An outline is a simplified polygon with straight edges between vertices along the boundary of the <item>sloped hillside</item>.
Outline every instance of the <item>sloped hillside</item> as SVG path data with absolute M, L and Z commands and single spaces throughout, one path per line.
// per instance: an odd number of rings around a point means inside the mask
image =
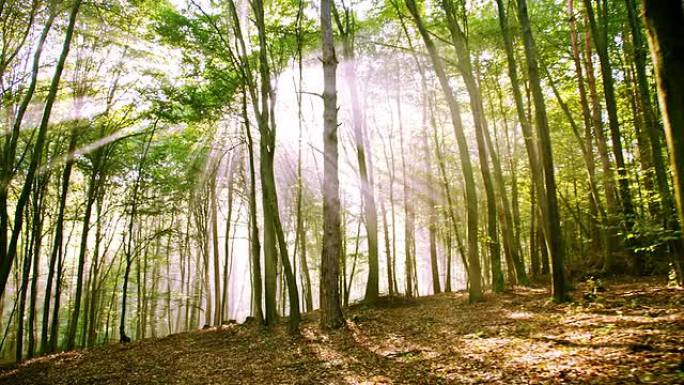
M 346 310 L 348 324 L 346 330 L 324 333 L 317 328 L 317 314 L 306 314 L 300 335 L 290 336 L 283 327 L 267 332 L 255 326 L 235 325 L 139 341 L 126 345 L 114 345 L 44 357 L 3 369 L 0 373 L 0 384 L 350 384 L 367 383 L 390 384 L 491 383 L 519 384 L 536 383 L 600 383 L 604 384 L 635 383 L 673 384 L 684 382 L 684 290 L 665 287 L 656 281 L 608 282 L 605 292 L 588 295 L 588 288 L 583 286 L 574 293 L 577 303 L 557 305 L 548 301 L 548 295 L 544 290 L 525 289 L 486 298 L 485 302 L 469 306 L 463 293 L 445 294 L 413 300 L 385 299 L 373 308 L 358 306 Z

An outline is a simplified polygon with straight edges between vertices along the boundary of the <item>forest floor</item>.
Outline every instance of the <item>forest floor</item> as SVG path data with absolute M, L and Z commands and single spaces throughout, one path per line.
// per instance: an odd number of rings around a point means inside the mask
M 450 293 L 416 299 L 384 299 L 374 307 L 354 306 L 345 310 L 347 329 L 327 333 L 319 331 L 316 313 L 306 314 L 298 336 L 290 336 L 283 326 L 267 332 L 255 326 L 233 325 L 139 341 L 124 345 L 116 344 L 44 357 L 0 369 L 0 384 L 365 384 L 438 384 L 449 383 L 526 384 L 530 383 L 623 384 L 684 384 L 684 290 L 666 287 L 660 280 L 605 281 L 606 290 L 587 300 L 584 295 L 589 289 L 581 283 L 573 294 L 575 302 L 561 305 L 550 302 L 547 290 L 523 287 L 501 295 L 488 295 L 482 303 L 468 304 L 466 293 Z

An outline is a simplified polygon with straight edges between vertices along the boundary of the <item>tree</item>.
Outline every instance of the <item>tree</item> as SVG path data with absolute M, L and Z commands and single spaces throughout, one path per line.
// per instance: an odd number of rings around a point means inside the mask
M 584 139 L 583 141 L 577 129 L 576 137 L 580 145 L 587 170 L 589 180 L 590 221 L 590 228 L 592 232 L 592 247 L 594 251 L 603 253 L 603 261 L 609 259 L 613 248 L 612 236 L 609 232 L 608 227 L 608 216 L 601 202 L 598 190 L 595 172 L 593 144 L 593 125 L 591 111 L 589 105 L 580 52 L 581 52 L 573 0 L 568 0 L 568 11 L 570 14 L 570 33 L 573 61 L 577 78 L 577 82 L 584 126 Z M 603 228 L 602 230 L 598 228 L 599 223 Z M 602 234 L 601 238 L 597 237 L 598 234 Z
M 494 149 L 486 142 L 485 133 L 488 129 L 486 121 L 481 90 L 476 80 L 466 35 L 456 19 L 454 4 L 449 0 L 442 0 L 442 7 L 446 13 L 447 23 L 458 58 L 458 66 L 467 89 L 475 127 L 479 161 L 484 184 L 487 207 L 487 228 L 493 291 L 498 292 L 503 291 L 503 275 L 501 271 L 501 262 L 500 247 L 497 226 L 497 205 L 494 188 L 494 182 L 487 155 L 496 157 Z M 511 214 L 510 216 L 510 208 L 504 217 L 509 219 L 503 223 L 504 243 L 509 259 L 516 261 L 515 266 L 518 273 L 518 279 L 523 285 L 527 283 L 526 273 L 516 252 L 514 254 Z M 502 184 L 496 183 L 499 187 L 497 192 L 500 199 L 504 199 L 508 208 L 505 189 Z M 497 179 L 502 182 L 502 177 Z
M 661 1 L 643 0 L 644 18 L 647 27 L 649 45 L 654 64 L 657 81 L 658 98 L 662 115 L 670 158 L 676 202 L 679 214 L 679 222 L 684 224 L 684 111 L 681 107 L 684 103 L 684 41 L 679 38 L 684 32 L 684 10 L 681 2 L 676 0 Z M 680 285 L 682 280 L 680 275 Z
M 247 94 L 243 86 L 242 105 L 242 116 L 244 120 L 244 127 L 247 140 L 247 144 L 249 171 L 249 217 L 250 251 L 251 266 L 252 286 L 252 315 L 259 323 L 263 323 L 264 319 L 262 307 L 262 287 L 260 249 L 259 232 L 257 220 L 256 174 L 253 150 L 254 147 L 247 112 Z
M 144 144 L 142 153 L 138 161 L 137 170 L 137 177 L 133 184 L 130 198 L 127 203 L 130 206 L 129 217 L 127 225 L 127 230 L 125 234 L 125 247 L 124 251 L 125 259 L 125 271 L 122 291 L 121 308 L 121 314 L 119 326 L 119 340 L 121 343 L 130 342 L 130 338 L 126 333 L 126 318 L 127 300 L 129 279 L 131 267 L 134 259 L 138 253 L 135 238 L 136 222 L 138 219 L 139 198 L 141 187 L 143 180 L 143 170 L 150 148 L 153 136 L 156 129 L 156 122 L 151 129 L 147 139 Z
M 322 59 L 324 74 L 324 89 L 323 93 L 324 111 L 324 166 L 323 201 L 324 223 L 320 286 L 321 317 L 320 322 L 322 327 L 335 329 L 345 324 L 340 305 L 339 286 L 340 225 L 339 181 L 338 177 L 337 104 L 336 73 L 337 61 L 335 55 L 331 15 L 331 0 L 321 0 L 321 7 Z
M 50 117 L 57 95 L 64 66 L 69 53 L 78 13 L 82 0 L 74 0 L 69 15 L 69 19 L 61 52 L 51 81 L 42 116 L 36 135 L 33 151 L 21 192 L 16 205 L 11 237 L 7 245 L 6 240 L 6 223 L 0 225 L 0 299 L 4 295 L 6 284 L 10 274 L 11 265 L 16 255 L 19 238 L 23 224 L 24 210 L 27 204 L 35 176 L 44 150 Z M 37 52 L 34 69 L 40 57 Z M 3 213 L 2 218 L 7 218 Z M 50 30 L 46 27 L 45 31 Z
M 526 0 L 518 0 L 518 16 L 522 30 L 529 80 L 535 108 L 535 119 L 537 130 L 537 136 L 539 140 L 539 155 L 544 175 L 545 199 L 544 214 L 546 246 L 552 262 L 553 297 L 557 301 L 566 301 L 566 292 L 563 262 L 565 252 L 562 243 L 558 203 L 557 198 L 554 166 L 552 149 L 545 103 L 538 71 L 538 62 L 536 48 L 531 29 Z
M 608 29 L 607 25 L 608 11 L 608 4 L 604 1 L 598 1 L 598 9 L 599 19 L 597 23 L 592 0 L 584 0 L 592 37 L 599 57 L 600 67 L 609 126 L 610 137 L 618 175 L 618 189 L 626 232 L 630 233 L 634 231 L 635 214 L 631 195 L 630 186 L 623 154 L 622 141 L 617 109 L 617 105 L 611 61 L 608 52 Z M 643 273 L 644 263 L 635 252 L 635 264 L 637 273 Z M 609 271 L 615 266 L 608 266 Z M 599 30 L 599 21 L 602 27 Z
M 412 16 L 427 49 L 450 110 L 453 128 L 457 139 L 462 168 L 465 181 L 467 213 L 468 241 L 468 259 L 470 284 L 469 289 L 469 298 L 471 302 L 479 301 L 482 296 L 481 273 L 478 246 L 478 237 L 477 233 L 478 223 L 477 195 L 472 167 L 462 123 L 460 107 L 449 84 L 446 73 L 443 67 L 442 60 L 439 56 L 430 34 L 424 25 L 416 4 L 414 0 L 405 0 L 407 8 Z
M 502 0 L 497 0 L 498 18 L 499 25 L 503 38 L 507 61 L 508 74 L 511 84 L 517 115 L 522 131 L 531 171 L 532 193 L 532 199 L 533 203 L 535 195 L 541 201 L 545 194 L 543 184 L 543 180 L 542 169 L 539 165 L 539 152 L 536 136 L 532 129 L 530 120 L 525 112 L 525 106 L 523 101 L 520 80 L 518 74 L 516 59 L 513 46 L 513 37 L 510 31 L 509 22 L 504 5 Z M 535 260 L 536 252 L 532 246 L 531 249 L 532 271 L 534 274 L 538 265 Z M 537 216 L 541 217 L 537 212 L 533 211 L 531 215 L 533 219 Z M 530 244 L 534 244 L 532 238 Z
M 357 83 L 357 78 L 354 66 L 354 58 L 355 54 L 353 45 L 355 29 L 354 15 L 351 9 L 343 8 L 345 18 L 341 18 L 334 6 L 333 11 L 336 23 L 341 34 L 344 60 L 342 65 L 344 77 L 347 81 L 347 85 L 350 90 L 350 99 L 352 114 L 352 127 L 354 142 L 356 148 L 357 160 L 359 171 L 359 183 L 363 202 L 364 216 L 368 239 L 368 261 L 369 265 L 366 289 L 364 300 L 369 303 L 376 301 L 379 295 L 378 231 L 377 211 L 373 186 L 369 177 L 370 149 L 365 146 L 363 138 L 363 132 L 365 123 Z
M 298 142 L 297 167 L 296 206 L 296 229 L 293 261 L 297 256 L 298 246 L 300 253 L 300 268 L 303 284 L 305 308 L 307 312 L 313 311 L 313 298 L 311 281 L 307 258 L 307 236 L 308 232 L 304 223 L 303 202 L 303 192 L 302 159 L 303 125 L 304 118 L 303 113 L 302 97 L 303 85 L 303 55 L 304 35 L 306 31 L 303 30 L 304 14 L 304 0 L 299 0 L 296 24 L 296 54 L 298 75 L 297 84 L 298 92 L 296 97 L 297 101 L 298 123 L 298 129 L 299 133 Z
M 0 280 L 5 279 L 0 301 L 0 356 L 21 360 L 39 353 L 141 339 L 235 321 L 277 328 L 282 319 L 293 333 L 299 330 L 300 312 L 320 310 L 323 328 L 344 326 L 343 308 L 360 299 L 365 306 L 379 306 L 380 289 L 413 298 L 425 293 L 467 289 L 470 301 L 481 299 L 484 285 L 497 292 L 526 282 L 528 274 L 549 287 L 556 300 L 565 300 L 570 280 L 602 273 L 619 274 L 626 261 L 647 274 L 681 280 L 683 246 L 678 218 L 682 192 L 678 119 L 680 65 L 679 42 L 682 5 L 630 0 L 498 1 L 477 6 L 459 0 L 370 2 L 366 5 L 290 0 L 131 2 L 112 0 L 78 2 L 0 0 L 0 125 L 6 130 L 0 137 Z M 324 70 L 323 95 L 314 89 L 321 66 Z M 631 214 L 624 210 L 625 196 L 631 200 Z M 646 54 L 646 38 L 655 57 Z M 558 24 L 558 14 L 570 17 Z

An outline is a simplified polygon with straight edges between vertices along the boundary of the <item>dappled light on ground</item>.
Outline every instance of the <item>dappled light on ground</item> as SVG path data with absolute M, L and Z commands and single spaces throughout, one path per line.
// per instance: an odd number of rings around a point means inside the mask
M 345 310 L 348 322 L 346 330 L 325 332 L 318 329 L 317 313 L 307 314 L 298 336 L 289 335 L 284 327 L 265 332 L 254 326 L 232 325 L 137 342 L 127 345 L 115 345 L 39 358 L 1 371 L 0 384 L 137 383 L 224 383 L 247 384 L 287 383 L 298 384 L 401 384 L 482 383 L 522 384 L 532 383 L 673 384 L 684 382 L 684 290 L 665 287 L 655 281 L 609 282 L 605 293 L 600 293 L 595 300 L 558 305 L 549 301 L 546 292 L 527 289 L 485 298 L 485 302 L 469 305 L 463 293 L 445 294 L 417 299 L 380 302 L 376 308 L 357 305 Z M 580 299 L 583 287 L 574 292 Z

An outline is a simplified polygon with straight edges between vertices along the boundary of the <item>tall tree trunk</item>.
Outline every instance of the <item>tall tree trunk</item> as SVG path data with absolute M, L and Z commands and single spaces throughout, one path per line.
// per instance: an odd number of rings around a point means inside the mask
M 103 213 L 102 213 L 104 197 L 104 189 L 100 186 L 96 194 L 96 222 L 95 247 L 93 253 L 93 279 L 91 283 L 91 303 L 89 307 L 90 312 L 88 325 L 86 333 L 86 346 L 90 347 L 93 346 L 96 340 L 97 322 L 97 315 L 99 312 L 99 301 L 100 291 L 102 284 L 99 280 L 100 262 L 100 249 L 102 241 L 102 225 Z M 104 176 L 101 173 L 100 182 L 103 183 Z M 104 256 L 102 260 L 104 264 Z M 91 171 L 96 173 L 96 170 Z
M 264 9 L 262 0 L 255 0 L 250 3 L 254 12 L 256 26 L 258 31 L 259 47 L 260 100 L 261 104 L 257 119 L 261 136 L 260 144 L 261 158 L 260 168 L 261 172 L 262 196 L 264 216 L 264 249 L 266 258 L 266 323 L 271 326 L 278 320 L 275 297 L 276 293 L 276 283 L 277 258 L 279 254 L 287 284 L 290 314 L 288 323 L 290 331 L 295 331 L 301 319 L 299 308 L 299 295 L 293 270 L 288 256 L 288 252 L 278 208 L 277 192 L 274 173 L 274 157 L 276 128 L 273 108 L 275 97 L 270 82 L 270 72 L 268 58 L 268 48 L 266 40 L 266 30 L 264 18 Z
M 445 262 L 446 267 L 445 287 L 444 292 L 448 293 L 452 292 L 452 272 L 451 274 L 452 266 L 452 251 L 453 253 L 452 239 L 450 231 L 446 230 L 445 233 L 446 264 Z M 448 217 L 446 220 L 449 221 Z
M 225 223 L 224 255 L 223 284 L 223 290 L 221 296 L 221 322 L 230 318 L 229 311 L 229 285 L 230 273 L 232 269 L 232 250 L 231 235 L 230 231 L 233 214 L 234 198 L 234 177 L 238 160 L 237 156 L 233 155 L 229 159 L 230 162 L 228 166 L 227 177 L 228 190 L 227 203 L 227 213 Z M 235 232 L 233 232 L 233 237 L 235 236 Z
M 504 233 L 504 239 L 506 243 L 510 243 L 511 250 L 505 253 L 507 266 L 507 272 L 509 283 L 512 286 L 516 281 L 515 273 L 516 269 L 513 254 L 516 254 L 523 271 L 525 270 L 522 254 L 522 247 L 520 241 L 520 212 L 519 207 L 517 175 L 516 143 L 511 143 L 509 124 L 507 119 L 507 115 L 503 103 L 503 98 L 501 88 L 498 82 L 494 80 L 493 87 L 496 92 L 498 103 L 499 113 L 503 123 L 503 131 L 505 135 L 507 150 L 508 161 L 511 175 L 511 179 L 509 183 L 511 186 L 511 201 L 509 202 L 507 194 L 506 185 L 503 178 L 503 171 L 500 159 L 498 155 L 500 151 L 492 142 L 489 131 L 485 131 L 485 136 L 488 145 L 492 150 L 492 160 L 495 172 L 495 180 L 497 188 L 500 192 L 500 216 L 503 215 Z M 494 103 L 490 101 L 490 108 L 492 116 L 496 116 Z M 496 122 L 493 123 L 495 140 L 497 136 Z M 534 211 L 532 211 L 531 217 L 534 217 Z
M 33 246 L 33 276 L 30 289 L 30 300 L 28 320 L 28 333 L 27 358 L 32 359 L 35 353 L 35 333 L 37 296 L 40 273 L 40 256 L 42 248 L 42 242 L 43 238 L 42 233 L 44 217 L 45 196 L 49 180 L 49 173 L 43 172 L 37 182 L 38 192 L 34 198 L 33 206 L 33 231 L 34 235 Z
M 681 38 L 684 34 L 684 8 L 679 0 L 643 0 L 645 24 L 647 28 L 649 45 L 655 68 L 659 102 L 662 114 L 673 177 L 674 195 L 679 215 L 679 223 L 684 223 L 684 111 L 682 107 L 684 103 L 684 42 Z M 681 270 L 683 264 L 681 253 L 679 259 L 679 284 L 683 281 Z
M 84 212 L 82 227 L 78 261 L 76 289 L 74 297 L 74 307 L 72 313 L 66 340 L 65 345 L 66 350 L 72 350 L 75 346 L 76 334 L 80 313 L 81 303 L 81 299 L 83 288 L 83 275 L 88 244 L 88 236 L 90 228 L 90 224 L 92 209 L 96 199 L 97 193 L 97 173 L 92 171 L 87 190 L 85 213 Z M 69 157 L 71 158 L 74 156 L 70 154 Z
M 427 48 L 435 71 L 450 109 L 453 126 L 458 144 L 462 170 L 465 181 L 467 215 L 468 239 L 469 291 L 469 300 L 472 302 L 480 300 L 482 296 L 481 272 L 478 245 L 477 194 L 470 156 L 461 118 L 460 107 L 450 85 L 440 57 L 430 34 L 424 25 L 416 4 L 414 0 L 404 0 L 411 14 Z
M 300 268 L 303 279 L 304 290 L 305 308 L 308 313 L 314 310 L 313 305 L 313 297 L 310 273 L 308 264 L 307 247 L 307 232 L 304 221 L 302 223 L 301 233 L 299 241 L 300 245 Z
M 433 132 L 433 139 L 435 146 L 436 159 L 439 167 L 442 185 L 447 202 L 446 205 L 448 216 L 447 220 L 455 237 L 464 268 L 468 271 L 468 262 L 466 259 L 466 253 L 464 253 L 463 246 L 459 232 L 458 220 L 457 220 L 455 203 L 453 199 L 452 193 L 446 169 L 446 165 L 439 141 L 437 129 L 437 124 L 434 117 L 434 108 L 430 98 L 431 124 Z M 445 291 L 451 291 L 451 272 L 450 267 L 447 270 L 447 286 L 450 289 Z
M 388 292 L 390 297 L 395 295 L 393 279 L 393 258 L 391 248 L 391 242 L 389 233 L 389 229 L 386 206 L 384 201 L 382 198 L 382 191 L 379 186 L 379 192 L 378 196 L 380 200 L 381 211 L 382 215 L 383 224 L 384 246 L 386 258 L 387 272 L 387 278 Z
M 249 180 L 249 229 L 251 242 L 250 243 L 251 272 L 252 282 L 252 316 L 260 323 L 264 323 L 264 317 L 262 307 L 262 302 L 263 298 L 262 293 L 263 284 L 261 272 L 261 261 L 260 257 L 261 249 L 257 217 L 256 177 L 256 171 L 254 157 L 254 147 L 247 109 L 247 92 L 243 88 L 242 111 L 243 123 L 245 127 L 245 132 L 247 139 L 248 161 L 250 179 Z
M 190 311 L 188 326 L 189 331 L 199 326 L 199 322 L 201 309 L 202 295 L 202 280 L 200 268 L 202 265 L 201 256 L 200 252 L 195 251 L 195 256 L 194 265 L 195 267 L 192 282 L 191 294 L 189 303 Z
M 27 229 L 24 233 L 24 238 L 22 243 L 23 253 L 23 261 L 18 260 L 15 276 L 15 284 L 18 290 L 15 306 L 16 312 L 16 322 L 17 326 L 14 340 L 15 356 L 15 360 L 19 363 L 22 359 L 23 353 L 24 331 L 24 323 L 27 292 L 30 274 L 33 246 L 33 232 Z M 25 210 L 27 226 L 32 225 L 31 220 L 30 210 Z
M 503 291 L 503 275 L 501 269 L 501 254 L 497 226 L 497 206 L 492 175 L 488 159 L 488 155 L 493 153 L 492 149 L 487 147 L 484 132 L 488 129 L 485 121 L 482 95 L 474 74 L 467 42 L 465 34 L 457 22 L 451 0 L 442 0 L 441 3 L 447 18 L 447 23 L 458 58 L 458 67 L 467 89 L 474 122 L 480 167 L 482 173 L 487 209 L 487 228 L 490 263 L 493 291 L 498 292 Z M 518 264 L 516 270 L 520 272 L 518 276 L 521 283 L 526 283 L 526 272 Z M 510 256 L 512 251 L 512 243 L 506 241 L 505 246 Z M 508 227 L 504 224 L 504 231 Z M 510 237 L 505 240 L 511 241 Z
M 119 326 L 119 340 L 121 343 L 130 342 L 130 338 L 126 334 L 126 314 L 128 287 L 131 265 L 133 261 L 134 253 L 134 231 L 138 208 L 138 197 L 142 182 L 143 170 L 144 165 L 151 143 L 153 137 L 156 130 L 156 122 L 155 122 L 150 133 L 137 167 L 137 177 L 134 183 L 130 201 L 130 207 L 129 220 L 126 233 L 124 253 L 126 262 L 122 292 L 121 307 L 121 316 Z
M 562 237 L 556 191 L 555 174 L 553 163 L 553 157 L 544 97 L 538 72 L 537 54 L 529 19 L 526 0 L 518 0 L 518 14 L 522 32 L 531 90 L 535 108 L 535 118 L 539 143 L 539 153 L 544 175 L 545 197 L 546 239 L 548 251 L 551 261 L 553 288 L 553 296 L 556 301 L 565 301 L 566 297 L 563 261 L 565 251 L 562 244 Z
M 24 323 L 27 295 L 31 268 L 33 260 L 40 252 L 43 215 L 41 211 L 45 181 L 45 177 L 40 175 L 33 187 L 31 207 L 31 216 L 30 221 L 26 224 L 31 226 L 31 231 L 26 231 L 29 242 L 26 243 L 22 270 L 20 284 L 18 288 L 18 308 L 15 359 L 19 363 L 23 357 L 23 350 L 25 322 Z M 29 322 L 29 330 L 34 326 Z
M 0 271 L 3 265 L 11 266 L 12 261 L 7 260 L 10 256 L 7 249 L 9 221 L 8 206 L 10 183 L 14 174 L 16 150 L 21 130 L 23 119 L 34 94 L 37 85 L 40 68 L 40 61 L 47 37 L 56 16 L 56 12 L 50 12 L 39 38 L 33 55 L 29 83 L 27 88 L 20 102 L 16 112 L 9 137 L 4 139 L 2 151 L 2 162 L 0 162 Z M 4 283 L 0 295 L 0 302 L 4 294 Z M 10 60 L 6 60 L 3 64 L 7 65 Z M 4 68 L 0 73 L 4 74 Z M 32 23 L 29 23 L 29 28 Z
M 268 325 L 274 325 L 278 319 L 278 315 L 276 302 L 277 276 L 277 243 L 273 221 L 273 216 L 278 214 L 273 212 L 269 196 L 270 189 L 266 186 L 269 183 L 265 181 L 264 174 L 268 172 L 267 165 L 270 161 L 268 151 L 264 148 L 261 152 L 261 170 L 262 196 L 262 201 L 264 217 L 264 238 L 263 242 L 265 261 L 265 292 L 266 308 L 265 323 Z M 267 146 L 264 143 L 263 147 Z
M 209 186 L 204 186 L 202 194 L 198 199 L 196 210 L 196 225 L 199 236 L 199 249 L 202 261 L 201 269 L 202 273 L 202 288 L 204 297 L 200 297 L 200 304 L 203 298 L 205 305 L 201 310 L 204 312 L 204 322 L 201 327 L 211 326 L 213 317 L 212 308 L 213 303 L 211 286 L 210 285 L 210 275 L 209 273 L 211 256 L 210 258 L 209 239 L 210 236 L 209 231 L 210 223 L 209 202 L 210 199 Z
M 617 191 L 615 185 L 615 174 L 609 156 L 609 151 L 601 117 L 602 113 L 598 94 L 597 90 L 592 57 L 591 33 L 588 29 L 585 33 L 585 62 L 589 95 L 591 102 L 592 125 L 603 173 L 603 187 L 605 191 L 607 214 L 607 226 L 606 253 L 604 257 L 603 266 L 603 271 L 610 271 L 614 263 L 614 253 L 617 247 L 618 240 L 617 235 L 619 226 L 616 224 L 619 213 Z
M 362 133 L 365 125 L 354 65 L 355 61 L 355 56 L 353 44 L 354 38 L 354 14 L 350 9 L 344 8 L 344 17 L 343 21 L 337 11 L 333 9 L 338 27 L 341 33 L 344 60 L 342 66 L 342 71 L 346 80 L 350 93 L 352 117 L 352 128 L 359 170 L 359 182 L 363 203 L 365 223 L 368 242 L 368 276 L 364 301 L 370 303 L 376 301 L 379 295 L 378 235 L 377 212 L 373 186 L 369 179 L 369 174 L 367 158 L 370 158 L 370 148 L 365 147 Z
M 382 136 L 380 138 L 382 142 L 383 152 L 388 172 L 389 185 L 388 186 L 388 197 L 390 205 L 390 218 L 388 219 L 386 215 L 386 208 L 381 188 L 382 184 L 377 184 L 380 190 L 378 195 L 381 200 L 381 210 L 383 210 L 383 222 L 390 221 L 384 225 L 391 226 L 391 236 L 388 228 L 385 233 L 386 241 L 387 266 L 388 276 L 388 282 L 390 293 L 398 294 L 398 290 L 396 280 L 396 234 L 395 230 L 396 224 L 394 201 L 394 168 L 393 149 L 391 141 L 394 125 L 392 121 L 391 123 L 388 137 L 389 147 Z M 387 87 L 387 97 L 389 101 L 389 90 Z M 387 146 L 390 150 L 388 155 Z
M 607 112 L 612 150 L 617 169 L 618 179 L 618 191 L 621 203 L 623 217 L 625 228 L 628 233 L 632 233 L 635 222 L 635 214 L 632 201 L 628 176 L 623 154 L 621 133 L 617 110 L 617 103 L 615 94 L 612 67 L 608 52 L 607 9 L 608 3 L 604 0 L 598 0 L 599 20 L 602 24 L 600 30 L 594 14 L 592 0 L 584 0 L 586 10 L 592 37 L 595 45 L 599 60 Z M 642 274 L 644 267 L 643 260 L 634 252 L 635 272 Z M 614 266 L 608 266 L 608 270 L 612 270 Z
M 531 213 L 531 215 L 536 215 L 540 220 L 544 217 L 540 214 L 544 209 L 545 194 L 543 180 L 543 172 L 540 166 L 539 150 L 536 136 L 532 129 L 530 121 L 525 111 L 525 106 L 523 99 L 513 46 L 513 37 L 511 34 L 505 7 L 502 0 L 496 0 L 497 4 L 499 24 L 503 39 L 507 60 L 508 73 L 511 83 L 516 109 L 517 116 L 521 127 L 531 172 L 532 193 L 536 195 L 540 204 L 537 205 L 538 210 Z M 534 261 L 534 249 L 531 249 L 531 260 Z M 534 272 L 534 263 L 532 272 Z
M 431 157 L 428 138 L 430 134 L 428 122 L 431 114 L 429 100 L 430 96 L 428 93 L 426 81 L 424 76 L 422 76 L 422 98 L 423 102 L 422 115 L 422 123 L 421 144 L 423 155 L 424 182 L 423 187 L 425 196 L 425 202 L 427 207 L 428 221 L 429 248 L 432 279 L 433 294 L 437 294 L 441 292 L 439 268 L 437 253 L 437 216 L 435 190 L 434 191 L 433 182 Z
M 321 317 L 320 322 L 323 328 L 339 328 L 345 323 L 340 306 L 339 289 L 340 223 L 340 212 L 338 166 L 337 111 L 336 71 L 337 61 L 335 55 L 331 15 L 331 0 L 321 0 L 322 59 L 324 75 L 324 87 L 323 94 L 324 110 L 323 114 L 324 126 L 324 153 L 323 214 L 324 220 L 323 247 L 321 259 L 320 294 Z
M 590 207 L 589 227 L 592 235 L 592 249 L 594 253 L 601 253 L 605 261 L 607 253 L 610 253 L 608 239 L 608 224 L 607 215 L 601 203 L 596 182 L 593 145 L 592 124 L 592 119 L 583 72 L 577 28 L 576 16 L 574 10 L 574 0 L 568 0 L 568 11 L 570 15 L 570 34 L 573 60 L 576 74 L 584 127 L 584 142 L 577 133 L 576 135 L 578 140 L 583 148 L 583 155 L 589 180 L 589 186 L 590 190 L 588 196 Z M 599 222 L 602 228 L 599 228 Z
M 41 345 L 41 354 L 55 352 L 56 346 L 48 342 L 48 323 L 49 317 L 51 289 L 54 276 L 55 270 L 60 268 L 56 264 L 61 266 L 63 257 L 63 243 L 64 221 L 67 199 L 70 183 L 70 177 L 74 162 L 71 156 L 69 157 L 64 167 L 61 179 L 61 191 L 56 221 L 53 243 L 50 256 L 44 304 Z M 57 289 L 61 286 L 61 281 L 58 276 L 56 283 L 55 304 L 52 326 L 58 325 L 58 316 L 61 290 Z M 75 132 L 71 132 L 67 150 L 68 154 L 73 153 L 76 147 L 77 136 Z M 55 335 L 55 330 L 51 335 Z M 50 339 L 54 340 L 54 337 Z
M 150 329 L 150 335 L 153 339 L 157 337 L 157 323 L 158 317 L 157 313 L 158 307 L 158 302 L 159 270 L 159 262 L 156 257 L 153 261 L 151 294 L 149 296 L 149 302 L 151 302 L 147 313 L 149 329 Z M 161 249 L 161 237 L 157 235 L 157 239 L 155 249 L 155 256 L 158 256 Z
M 343 280 L 344 285 L 343 290 L 343 303 L 345 307 L 349 305 L 349 299 L 356 270 L 359 253 L 360 237 L 360 232 L 361 228 L 362 220 L 359 218 L 355 235 L 354 257 L 348 280 L 346 274 L 346 250 L 342 253 L 343 257 L 342 259 L 343 273 Z M 346 228 L 345 220 L 343 218 L 342 224 L 342 228 Z M 343 238 L 344 241 L 344 235 Z
M 659 198 L 663 225 L 667 230 L 678 232 L 680 228 L 680 223 L 672 213 L 675 206 L 668 181 L 669 177 L 666 170 L 666 160 L 663 156 L 661 137 L 662 129 L 658 121 L 654 107 L 651 101 L 651 94 L 646 69 L 647 52 L 648 48 L 644 44 L 641 26 L 639 22 L 637 4 L 636 0 L 625 0 L 628 12 L 632 37 L 634 62 L 638 89 L 639 103 L 648 144 L 650 145 L 650 156 L 652 161 Z M 673 260 L 676 264 L 684 258 L 684 246 L 680 240 L 673 240 L 669 242 Z M 680 282 L 684 282 L 680 265 L 678 271 Z
M 49 88 L 40 124 L 37 130 L 33 151 L 26 173 L 25 179 L 15 206 L 14 222 L 9 244 L 5 250 L 5 239 L 0 239 L 0 299 L 4 295 L 6 284 L 11 272 L 11 267 L 17 252 L 19 237 L 23 224 L 24 217 L 23 213 L 29 199 L 36 173 L 43 154 L 47 135 L 47 130 L 53 105 L 56 99 L 63 70 L 70 48 L 78 12 L 81 4 L 81 0 L 75 0 L 70 11 L 69 19 L 62 48 Z
M 297 46 L 298 92 L 296 96 L 297 100 L 298 122 L 298 150 L 297 173 L 296 210 L 296 230 L 295 251 L 293 257 L 293 261 L 296 257 L 296 253 L 298 246 L 300 253 L 300 273 L 302 280 L 305 308 L 307 312 L 313 311 L 313 296 L 311 286 L 311 281 L 307 258 L 307 231 L 304 223 L 304 219 L 302 209 L 303 204 L 302 200 L 303 190 L 302 161 L 303 121 L 304 120 L 302 106 L 303 76 L 303 36 L 302 23 L 304 19 L 304 1 L 300 0 L 298 4 L 296 39 L 297 39 Z
M 407 172 L 404 139 L 404 127 L 402 122 L 401 105 L 401 91 L 399 87 L 399 83 L 397 83 L 396 105 L 398 114 L 400 145 L 402 169 L 403 189 L 403 199 L 405 213 L 404 234 L 405 256 L 405 295 L 410 298 L 414 296 L 414 274 L 415 266 L 413 263 L 415 251 L 415 214 L 413 204 L 412 181 Z
M 219 248 L 218 221 L 217 207 L 218 205 L 218 198 L 216 190 L 216 181 L 219 164 L 216 163 L 214 172 L 212 173 L 209 185 L 210 190 L 209 195 L 210 203 L 210 218 L 212 246 L 213 259 L 214 287 L 214 292 L 215 304 L 213 325 L 221 325 L 223 309 L 221 287 L 220 251 Z M 228 229 L 230 226 L 228 223 Z

